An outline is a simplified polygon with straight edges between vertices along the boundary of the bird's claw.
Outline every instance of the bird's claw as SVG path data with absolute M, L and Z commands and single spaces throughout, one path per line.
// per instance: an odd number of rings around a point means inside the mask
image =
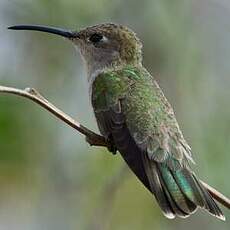
M 115 155 L 117 151 L 117 149 L 112 140 L 113 139 L 108 139 L 107 142 L 108 145 L 107 148 L 113 155 Z
M 87 137 L 86 135 L 85 140 L 91 147 L 94 143 L 94 141 L 92 140 L 93 139 L 88 136 Z
M 114 144 L 111 138 L 109 138 L 106 140 L 107 148 L 114 156 L 116 153 L 117 149 Z M 86 136 L 85 139 L 86 141 L 90 146 L 95 145 L 95 140 L 94 140 L 88 136 Z

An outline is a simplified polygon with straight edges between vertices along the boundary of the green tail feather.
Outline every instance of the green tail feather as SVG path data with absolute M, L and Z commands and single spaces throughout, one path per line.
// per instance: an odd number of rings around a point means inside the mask
M 176 182 L 174 175 L 165 164 L 158 164 L 159 173 L 160 175 L 161 181 L 166 191 L 167 191 L 168 197 L 174 205 L 173 204 L 174 208 L 178 209 L 174 210 L 176 214 L 182 217 L 186 217 L 191 213 L 195 211 L 197 206 L 189 199 L 187 197 L 184 193 L 185 190 L 192 190 L 191 189 L 190 185 L 189 187 L 186 180 L 185 180 L 180 184 Z
M 168 168 L 166 164 L 158 163 L 157 165 L 158 173 L 161 183 L 170 205 L 175 214 L 181 217 L 187 217 L 192 213 L 196 211 L 197 207 L 201 207 L 207 210 L 211 214 L 223 220 L 224 217 L 221 211 L 211 196 L 208 192 L 196 178 L 194 174 L 187 169 L 184 168 L 179 170 L 173 171 Z

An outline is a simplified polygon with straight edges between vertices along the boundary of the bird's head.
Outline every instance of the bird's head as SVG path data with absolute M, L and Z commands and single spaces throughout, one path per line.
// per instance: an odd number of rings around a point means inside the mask
M 64 30 L 59 28 L 42 26 L 32 25 L 21 25 L 9 27 L 9 29 L 20 30 L 33 30 L 51 33 L 59 35 L 69 39 L 73 42 L 80 52 L 86 64 L 89 74 L 93 74 L 95 71 L 99 71 L 108 68 L 119 67 L 125 65 L 137 65 L 141 64 L 142 58 L 141 47 L 142 49 L 142 44 L 133 31 L 124 26 L 108 23 L 88 27 L 78 31 L 74 31 Z

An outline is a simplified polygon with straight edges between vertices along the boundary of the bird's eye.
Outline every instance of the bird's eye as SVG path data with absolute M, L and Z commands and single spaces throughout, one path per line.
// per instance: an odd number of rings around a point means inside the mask
M 91 43 L 96 43 L 100 42 L 103 38 L 103 35 L 96 33 L 93 34 L 89 37 L 89 41 L 93 42 Z

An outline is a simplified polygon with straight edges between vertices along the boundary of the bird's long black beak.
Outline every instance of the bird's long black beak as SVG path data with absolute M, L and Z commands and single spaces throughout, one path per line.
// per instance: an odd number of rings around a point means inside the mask
M 15 30 L 29 30 L 45 32 L 54 34 L 59 35 L 66 38 L 70 38 L 69 39 L 77 37 L 77 33 L 72 31 L 59 28 L 54 27 L 50 27 L 37 25 L 15 25 L 17 26 L 12 26 L 8 27 L 8 29 Z

